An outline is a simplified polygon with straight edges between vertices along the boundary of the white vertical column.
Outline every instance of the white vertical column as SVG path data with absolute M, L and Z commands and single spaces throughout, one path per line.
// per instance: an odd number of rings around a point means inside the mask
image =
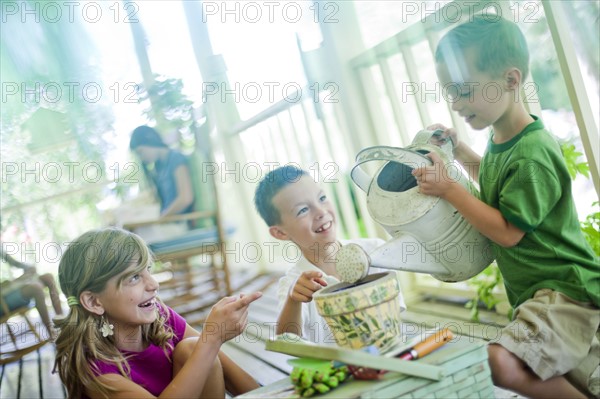
M 182 0 L 182 4 L 186 18 L 191 41 L 197 63 L 204 82 L 217 84 L 221 91 L 230 89 L 225 63 L 221 55 L 214 55 L 202 7 L 202 2 Z M 226 164 L 234 165 L 240 163 L 240 169 L 247 160 L 238 134 L 227 136 L 227 133 L 240 119 L 236 104 L 231 101 L 220 101 L 219 96 L 209 96 L 206 100 L 207 116 L 217 129 L 216 137 L 224 153 Z M 241 209 L 240 213 L 244 219 L 243 226 L 247 229 L 246 234 L 256 239 L 264 235 L 260 232 L 254 216 L 255 211 L 252 204 L 253 188 L 240 177 L 240 181 L 235 181 L 232 188 L 237 191 L 237 206 Z M 264 258 L 260 259 L 259 267 L 265 269 Z
M 561 2 L 543 0 L 542 4 L 545 12 L 567 90 L 575 115 L 592 178 L 597 193 L 600 197 L 600 156 L 598 128 L 595 122 L 590 104 L 587 97 L 582 75 L 578 63 L 573 42 L 564 20 Z

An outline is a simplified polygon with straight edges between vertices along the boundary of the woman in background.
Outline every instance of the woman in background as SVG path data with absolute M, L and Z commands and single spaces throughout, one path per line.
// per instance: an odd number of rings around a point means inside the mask
M 179 152 L 171 149 L 166 145 L 157 131 L 149 126 L 139 126 L 133 131 L 130 141 L 130 149 L 140 157 L 145 173 L 154 184 L 160 201 L 160 217 L 165 216 L 188 213 L 193 211 L 194 203 L 194 196 L 188 162 L 186 157 Z

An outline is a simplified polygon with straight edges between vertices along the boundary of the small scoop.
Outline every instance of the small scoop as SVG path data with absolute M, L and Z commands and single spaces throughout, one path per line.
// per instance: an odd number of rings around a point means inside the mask
M 336 258 L 336 271 L 341 278 L 341 281 L 347 283 L 354 283 L 366 277 L 368 273 L 371 261 L 367 253 L 358 245 L 353 243 L 344 245 L 337 251 Z

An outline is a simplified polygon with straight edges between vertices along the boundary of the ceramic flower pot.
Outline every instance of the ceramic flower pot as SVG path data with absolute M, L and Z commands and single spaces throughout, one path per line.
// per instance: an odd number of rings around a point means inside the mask
M 357 349 L 374 344 L 382 353 L 396 344 L 401 336 L 400 317 L 399 284 L 395 272 L 389 272 L 369 275 L 357 284 L 340 283 L 322 289 L 313 296 L 318 311 L 328 324 L 338 345 L 346 348 Z

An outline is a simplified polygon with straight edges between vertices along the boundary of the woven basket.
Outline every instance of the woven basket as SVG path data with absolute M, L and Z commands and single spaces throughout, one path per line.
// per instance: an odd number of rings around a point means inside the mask
M 314 296 L 317 309 L 320 315 L 325 319 L 334 335 L 336 341 L 339 346 L 354 349 L 358 349 L 373 345 L 383 352 L 396 344 L 401 337 L 400 316 L 399 286 L 395 271 L 369 275 L 358 284 L 340 283 L 320 290 Z

